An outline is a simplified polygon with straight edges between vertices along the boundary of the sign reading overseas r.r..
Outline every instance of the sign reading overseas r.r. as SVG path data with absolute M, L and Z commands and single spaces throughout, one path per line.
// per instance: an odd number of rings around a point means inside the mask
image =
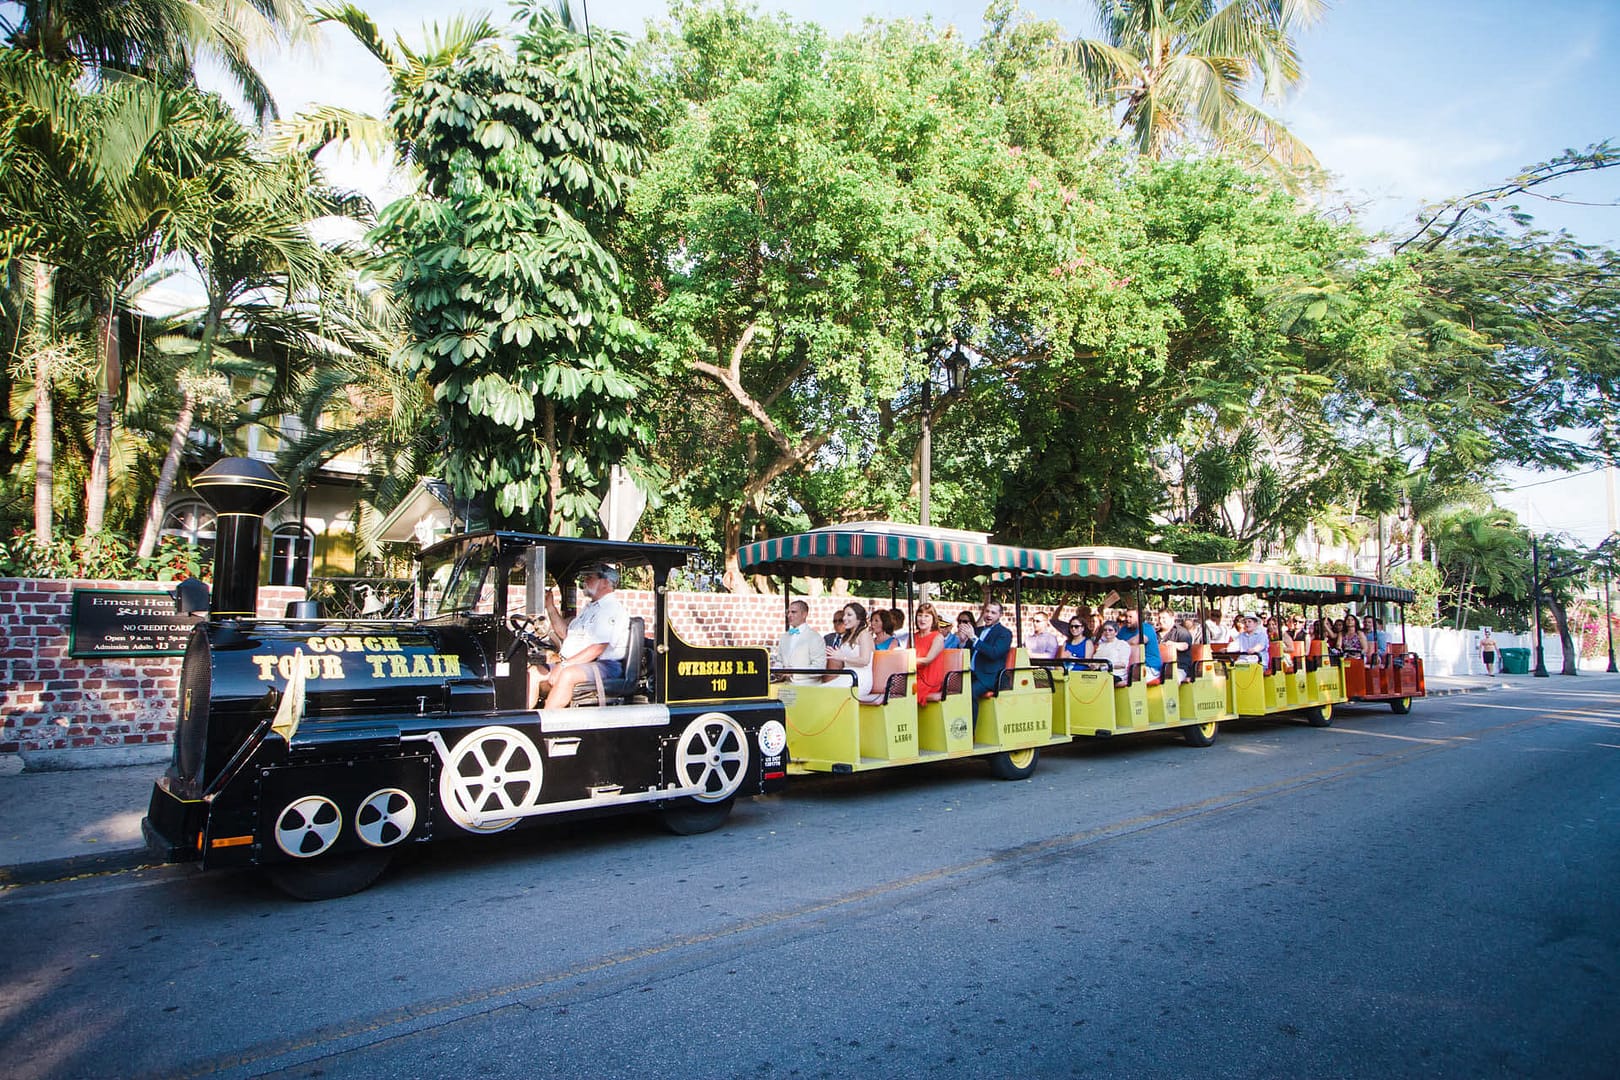
M 70 616 L 70 656 L 78 657 L 178 656 L 184 654 L 188 637 L 199 620 L 193 616 L 176 614 L 174 599 L 164 591 L 73 590 Z

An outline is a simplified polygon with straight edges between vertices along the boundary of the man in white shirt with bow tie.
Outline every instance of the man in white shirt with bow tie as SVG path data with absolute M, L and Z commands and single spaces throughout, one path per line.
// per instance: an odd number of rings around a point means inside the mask
M 826 646 L 821 636 L 805 626 L 809 612 L 808 604 L 802 600 L 795 600 L 788 606 L 787 617 L 788 627 L 779 638 L 772 651 L 771 661 L 773 666 L 782 668 L 824 670 L 826 666 Z M 801 684 L 816 684 L 823 680 L 818 676 L 798 674 L 791 676 L 791 682 Z

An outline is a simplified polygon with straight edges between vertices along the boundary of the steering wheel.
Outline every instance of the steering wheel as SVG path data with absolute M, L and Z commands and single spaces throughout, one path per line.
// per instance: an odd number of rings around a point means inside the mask
M 546 648 L 546 641 L 537 631 L 537 620 L 526 615 L 514 613 L 508 616 L 508 622 L 515 635 L 514 639 L 506 654 L 506 659 L 509 663 L 521 651 L 527 650 L 533 653 L 543 655 Z

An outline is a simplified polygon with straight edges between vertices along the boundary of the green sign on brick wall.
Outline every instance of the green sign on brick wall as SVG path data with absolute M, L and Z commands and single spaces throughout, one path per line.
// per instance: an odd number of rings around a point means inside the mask
M 70 655 L 77 657 L 182 656 L 190 633 L 199 621 L 195 616 L 175 614 L 175 601 L 168 593 L 160 591 L 73 590 L 70 620 Z

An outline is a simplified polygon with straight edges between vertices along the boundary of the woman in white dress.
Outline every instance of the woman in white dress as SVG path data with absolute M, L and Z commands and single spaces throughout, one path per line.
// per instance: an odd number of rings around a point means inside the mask
M 873 634 L 867 625 L 867 614 L 863 606 L 856 602 L 851 602 L 844 608 L 840 618 L 839 643 L 828 650 L 828 658 L 840 660 L 840 668 L 854 671 L 856 695 L 865 698 L 871 694 L 873 657 L 875 649 Z

